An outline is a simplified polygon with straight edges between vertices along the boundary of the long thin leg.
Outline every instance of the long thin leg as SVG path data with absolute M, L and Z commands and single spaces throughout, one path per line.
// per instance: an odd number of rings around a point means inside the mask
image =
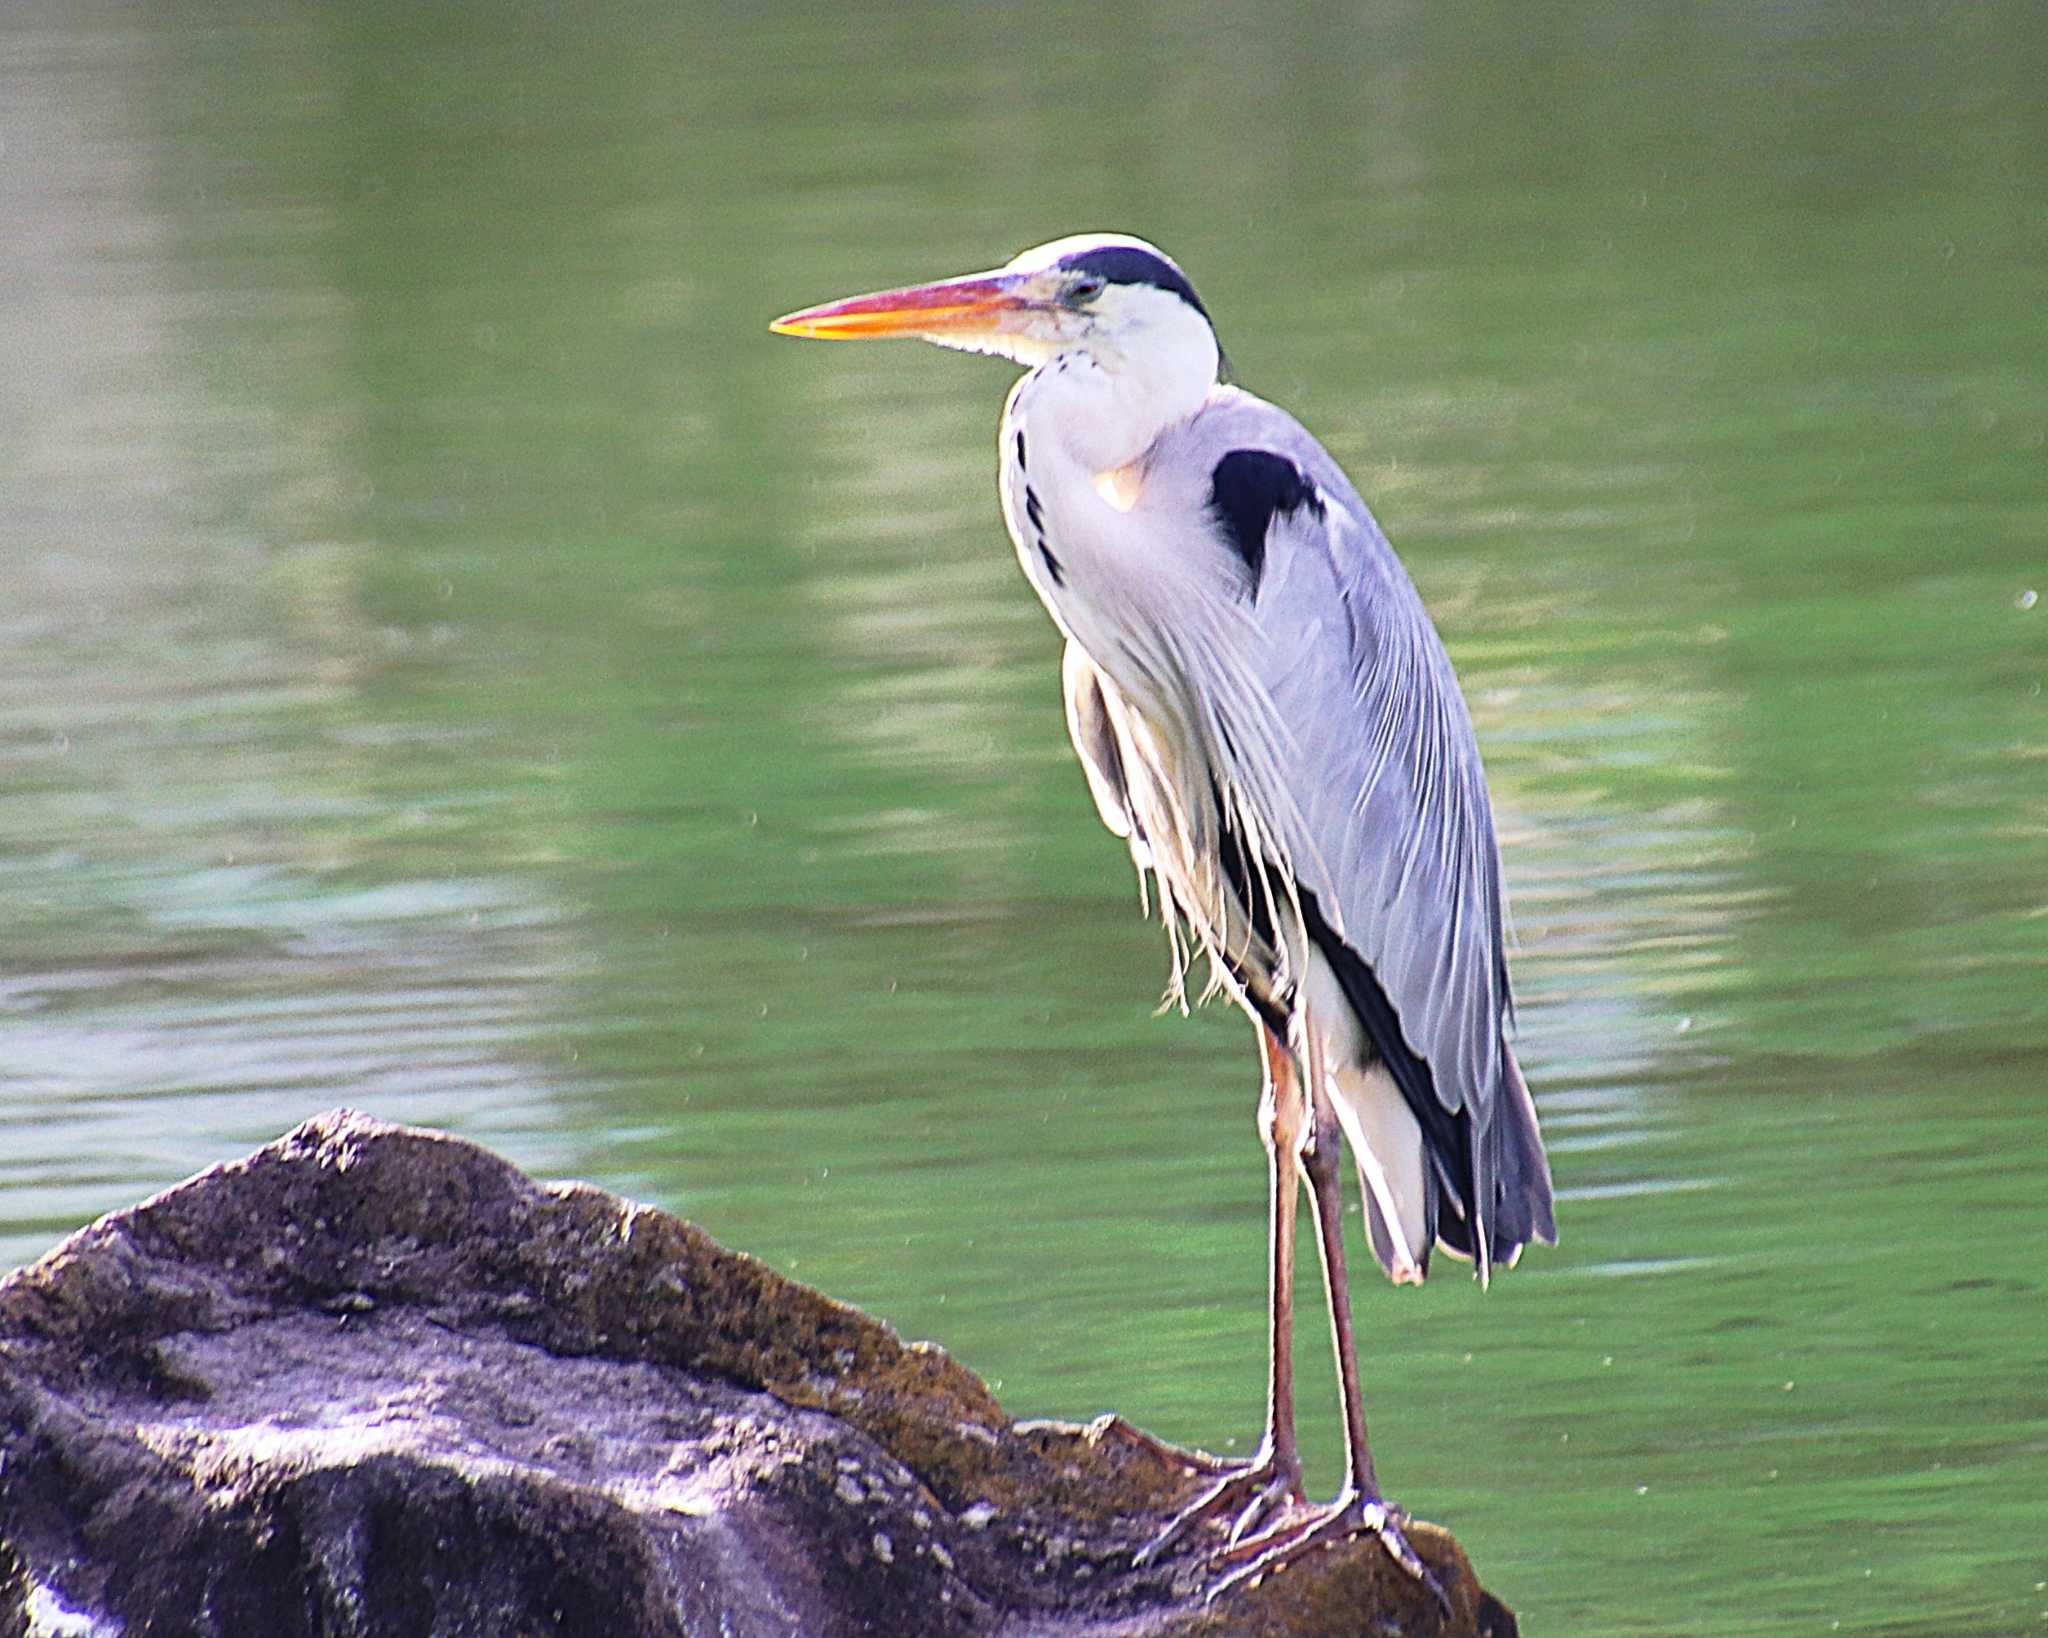
M 1193 1525 L 1243 1498 L 1244 1504 L 1229 1538 L 1235 1540 L 1250 1531 L 1274 1506 L 1302 1499 L 1300 1460 L 1295 1428 L 1293 1380 L 1293 1296 L 1302 1141 L 1308 1124 L 1305 1093 L 1287 1048 L 1262 1023 L 1258 1031 L 1262 1076 L 1258 1123 L 1269 1164 L 1269 1378 L 1265 1425 L 1259 1449 L 1252 1459 L 1213 1485 L 1178 1515 L 1137 1555 L 1140 1565 L 1155 1560 Z
M 1302 1139 L 1306 1124 L 1305 1099 L 1290 1055 L 1262 1024 L 1259 1033 L 1262 1079 L 1259 1125 L 1269 1162 L 1269 1377 L 1266 1421 L 1260 1453 L 1298 1483 L 1300 1465 L 1294 1417 L 1293 1305 Z
M 1350 1488 L 1366 1498 L 1377 1499 L 1379 1492 L 1368 1442 L 1355 1345 L 1342 1226 L 1341 1137 L 1336 1115 L 1319 1087 L 1314 1120 L 1314 1138 L 1305 1163 L 1317 1225 L 1318 1243 L 1339 1379 L 1346 1448 L 1346 1470 Z
M 1305 1520 L 1288 1522 L 1234 1546 L 1224 1556 L 1245 1562 L 1211 1591 L 1211 1599 L 1287 1565 L 1315 1547 L 1367 1532 L 1377 1535 L 1394 1561 L 1431 1588 L 1447 1610 L 1450 1603 L 1440 1584 L 1405 1538 L 1405 1514 L 1381 1497 L 1368 1444 L 1356 1357 L 1343 1238 L 1340 1127 L 1320 1077 L 1312 1078 L 1313 1138 L 1303 1160 L 1314 1213 L 1340 1386 L 1346 1445 L 1346 1481 L 1338 1497 Z

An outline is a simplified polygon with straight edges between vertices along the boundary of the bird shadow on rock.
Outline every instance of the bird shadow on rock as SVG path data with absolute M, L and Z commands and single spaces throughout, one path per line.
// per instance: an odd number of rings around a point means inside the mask
M 85 1229 L 0 1283 L 0 1637 L 37 1630 L 392 1638 L 419 1635 L 893 1635 L 1511 1635 L 1517 1629 L 1445 1530 L 1416 1523 L 1409 1537 L 1448 1593 L 1448 1611 L 1368 1538 L 1324 1552 L 1211 1605 L 1204 1542 L 1142 1569 L 1133 1556 L 1201 1483 L 1171 1452 L 1105 1418 L 1087 1426 L 1012 1421 L 980 1379 L 948 1356 L 714 1241 L 696 1226 L 583 1184 L 539 1184 L 477 1144 L 340 1110 Z

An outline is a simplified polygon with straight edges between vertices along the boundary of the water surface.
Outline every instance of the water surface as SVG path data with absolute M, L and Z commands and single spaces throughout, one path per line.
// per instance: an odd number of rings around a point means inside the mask
M 1124 226 L 1168 244 L 1196 276 L 1243 382 L 1296 410 L 1349 468 L 1405 554 L 1461 669 L 1492 773 L 1517 924 L 1523 1055 L 1551 1137 L 1565 1238 L 1482 1295 L 1456 1276 L 1400 1294 L 1361 1279 L 1361 1326 L 1381 1473 L 1415 1511 L 1450 1522 L 1533 1633 L 1956 1633 L 2038 1631 L 2048 1597 L 2048 1321 L 2038 1255 L 2048 1134 L 2048 357 L 2048 16 L 2037 7 L 1431 7 L 746 9 L 139 6 L 27 2 L 0 18 L 0 925 L 0 1263 L 339 1101 L 479 1137 L 530 1167 L 635 1193 L 959 1353 L 1021 1414 L 1085 1417 L 1112 1405 L 1172 1437 L 1243 1448 L 1262 1393 L 1261 1198 L 1250 1031 L 1225 1011 L 1155 1019 L 1164 948 L 1063 744 L 1055 639 L 1009 562 L 990 482 L 1004 366 L 911 348 L 823 349 L 768 337 L 770 314 L 853 289 L 986 265 L 1058 232 Z M 1315 1477 L 1333 1482 L 1337 1425 L 1311 1329 L 1303 1393 Z

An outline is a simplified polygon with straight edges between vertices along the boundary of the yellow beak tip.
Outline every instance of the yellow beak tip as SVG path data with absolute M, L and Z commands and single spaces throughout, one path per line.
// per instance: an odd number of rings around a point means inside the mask
M 858 296 L 788 313 L 769 322 L 771 333 L 826 340 L 846 340 L 918 337 L 927 339 L 994 330 L 1029 303 L 1019 294 L 1013 277 L 998 274 L 970 276 Z
M 815 315 L 808 312 L 799 312 L 774 319 L 768 326 L 771 333 L 807 339 L 857 339 L 870 335 L 891 333 L 884 326 L 855 319 L 836 319 L 830 314 Z

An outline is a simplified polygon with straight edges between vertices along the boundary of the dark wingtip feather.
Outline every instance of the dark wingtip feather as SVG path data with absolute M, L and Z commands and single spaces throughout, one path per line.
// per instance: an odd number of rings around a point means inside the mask
M 1490 1180 L 1491 1207 L 1485 1214 L 1486 1233 L 1481 1255 L 1475 1255 L 1475 1239 L 1468 1218 L 1446 1214 L 1437 1225 L 1437 1240 L 1448 1252 L 1475 1263 L 1475 1276 L 1486 1286 L 1495 1267 L 1512 1268 L 1529 1242 L 1557 1243 L 1553 1188 L 1532 1099 L 1511 1048 L 1503 1042 L 1501 1094 L 1491 1124 L 1481 1140 L 1490 1152 L 1477 1158 L 1473 1171 L 1476 1178 Z
M 1503 1203 L 1501 1227 L 1512 1227 L 1519 1244 L 1534 1239 L 1553 1246 L 1557 1242 L 1552 1181 L 1533 1100 L 1512 1049 L 1504 1041 L 1502 1051 L 1504 1094 L 1493 1123 L 1500 1145 L 1499 1189 Z

